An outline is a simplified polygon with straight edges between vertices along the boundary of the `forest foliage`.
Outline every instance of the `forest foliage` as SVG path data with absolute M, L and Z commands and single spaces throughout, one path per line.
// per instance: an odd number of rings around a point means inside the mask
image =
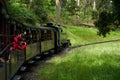
M 91 2 L 88 0 L 82 0 L 79 2 L 80 4 L 78 5 L 78 1 L 74 0 L 7 0 L 8 10 L 9 10 L 9 14 L 16 19 L 24 23 L 32 25 L 39 25 L 47 22 L 51 22 L 63 24 L 66 24 L 79 25 L 79 24 L 84 22 L 91 23 L 92 21 L 91 17 L 92 13 L 92 2 Z M 56 1 L 59 1 L 60 6 L 58 7 L 60 7 L 57 11 L 56 5 Z M 59 17 L 58 15 L 59 13 Z
M 78 26 L 84 23 L 89 24 L 95 24 L 95 25 L 98 30 L 98 35 L 106 36 L 106 34 L 109 34 L 111 30 L 112 31 L 117 30 L 115 29 L 119 28 L 120 22 L 120 1 L 118 0 L 5 0 L 7 1 L 7 5 L 8 7 L 9 13 L 12 17 L 21 22 L 28 25 L 32 25 L 41 26 L 39 25 L 44 24 L 47 22 L 54 22 L 55 24 L 70 25 L 76 25 Z

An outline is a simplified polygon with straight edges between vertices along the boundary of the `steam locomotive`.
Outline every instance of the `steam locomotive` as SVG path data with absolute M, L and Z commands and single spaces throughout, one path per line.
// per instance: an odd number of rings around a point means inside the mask
M 44 26 L 36 27 L 38 26 L 27 26 L 17 21 L 9 16 L 8 13 L 6 5 L 4 0 L 0 0 L 0 59 L 3 59 L 4 59 L 4 63 L 2 60 L 0 60 L 0 80 L 19 80 L 20 78 L 20 77 L 17 73 L 19 70 L 24 71 L 26 68 L 27 67 L 22 65 L 25 64 L 31 64 L 33 63 L 43 55 L 47 54 L 51 54 L 51 55 L 60 51 L 64 49 L 63 48 L 69 47 L 70 45 L 70 40 L 67 39 L 67 37 L 66 33 L 63 32 L 62 28 L 51 23 L 48 23 Z M 18 31 L 19 33 L 23 33 L 26 32 L 26 35 L 24 35 L 25 39 L 25 40 L 27 43 L 28 44 L 25 50 L 23 51 L 16 49 L 14 51 L 10 51 L 10 49 L 13 37 L 15 36 L 15 32 Z

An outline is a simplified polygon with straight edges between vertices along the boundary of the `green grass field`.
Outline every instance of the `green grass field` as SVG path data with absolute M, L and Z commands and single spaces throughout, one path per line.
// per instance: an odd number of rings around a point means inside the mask
M 37 72 L 37 76 L 35 77 L 39 78 L 36 80 L 120 80 L 120 45 L 120 41 L 116 41 L 118 42 L 111 42 L 107 43 L 97 44 L 86 46 L 81 47 L 71 51 L 65 55 L 53 57 L 51 60 L 47 61 L 45 65 Z M 77 43 L 84 44 L 96 42 L 105 41 L 109 40 L 120 39 L 120 35 L 119 32 L 112 32 L 111 35 L 110 35 L 105 38 L 100 37 L 96 35 L 96 29 L 92 28 L 75 27 L 73 28 L 77 28 L 74 30 L 71 26 L 68 30 L 69 38 L 71 39 L 73 46 L 79 44 Z M 66 29 L 65 30 L 66 32 Z
M 64 29 L 64 31 L 68 33 L 68 38 L 71 40 L 72 46 L 76 46 L 77 45 L 91 43 L 105 41 L 109 40 L 113 40 L 120 39 L 120 31 L 112 32 L 111 31 L 110 35 L 106 35 L 108 36 L 104 38 L 102 36 L 98 36 L 97 33 L 97 29 L 93 28 L 89 28 L 81 27 L 70 26 L 70 27 Z

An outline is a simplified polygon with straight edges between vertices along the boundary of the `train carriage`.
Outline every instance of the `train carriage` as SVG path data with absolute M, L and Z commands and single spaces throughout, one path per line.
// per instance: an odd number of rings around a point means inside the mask
M 26 60 L 28 60 L 35 56 L 36 55 L 40 53 L 40 49 L 39 40 L 37 39 L 37 35 L 40 33 L 36 33 L 39 31 L 38 28 L 33 27 L 32 29 L 32 27 L 31 26 L 30 31 L 29 35 L 30 33 L 32 37 L 31 38 L 31 39 L 28 44 L 26 48 Z M 30 38 L 29 37 L 29 39 L 30 39 Z
M 6 64 L 9 64 L 6 62 L 6 57 L 8 53 L 8 51 L 6 51 L 6 50 L 9 45 L 9 43 L 8 45 L 10 37 L 8 36 L 9 34 L 9 27 L 7 27 L 6 23 L 7 25 L 7 16 L 8 18 L 7 12 L 8 14 L 6 7 L 5 1 L 4 0 L 0 0 L 0 60 L 1 58 L 0 65 L 0 80 L 4 80 L 8 78 L 6 76 L 11 72 L 8 70 L 9 68 L 10 67 Z M 2 58 L 4 58 L 5 60 L 5 62 L 3 62 Z M 7 71 L 8 73 L 8 74 L 6 73 Z M 2 27 L 3 26 L 5 27 Z
M 55 34 L 55 29 L 54 28 L 46 27 L 40 27 L 41 31 L 41 35 L 42 33 L 41 38 L 41 52 L 46 52 L 51 50 L 55 48 L 56 47 L 55 43 L 55 39 L 56 37 L 55 36 L 56 32 Z
M 32 38 L 33 38 L 31 42 L 29 43 L 26 49 L 26 60 L 28 60 L 33 57 L 37 55 L 40 55 L 46 52 L 50 52 L 49 51 L 54 49 L 55 47 L 55 40 L 54 42 L 55 35 L 54 37 L 55 32 L 53 31 L 56 31 L 52 28 L 48 27 L 41 27 L 43 26 L 39 27 L 34 27 L 36 26 L 32 27 L 29 28 L 31 28 Z
M 10 68 L 9 69 L 10 73 L 11 73 L 8 77 L 12 78 L 16 73 L 16 71 L 18 71 L 24 62 L 26 57 L 25 56 L 25 51 L 20 51 L 22 50 L 15 49 L 15 50 L 10 52 L 10 61 L 9 65 L 10 63 Z M 10 19 L 10 35 L 11 37 L 10 42 L 13 42 L 13 37 L 16 36 L 16 31 L 17 33 L 21 33 L 25 30 L 25 26 L 21 23 L 19 23 L 19 22 L 15 20 L 10 18 L 9 21 Z
M 56 42 L 55 44 L 56 46 L 55 50 L 58 51 L 63 50 L 63 48 L 65 48 L 71 45 L 70 40 L 68 38 L 67 34 L 64 32 L 63 31 L 62 27 L 59 25 L 55 25 L 52 23 L 47 23 L 47 27 L 50 27 L 55 29 L 56 33 L 56 40 L 55 38 Z
M 4 0 L 0 0 L 0 80 L 17 80 L 21 78 L 17 72 L 26 68 L 22 68 L 27 65 L 23 65 L 27 63 L 27 64 L 31 61 L 35 60 L 35 57 L 58 52 L 67 46 L 71 45 L 70 44 L 70 42 L 67 38 L 66 40 L 66 34 L 62 33 L 62 28 L 59 27 L 54 25 L 51 23 L 49 23 L 45 26 L 35 27 L 37 26 L 27 26 L 17 21 L 13 18 L 11 18 L 8 14 L 7 8 Z M 24 40 L 27 44 L 27 46 L 25 50 L 21 50 L 17 49 L 11 50 L 12 45 L 13 46 L 14 41 L 13 39 L 15 35 L 16 37 L 16 33 L 18 34 L 18 33 L 22 35 L 22 37 L 26 38 Z M 1 60 L 3 59 L 4 61 Z

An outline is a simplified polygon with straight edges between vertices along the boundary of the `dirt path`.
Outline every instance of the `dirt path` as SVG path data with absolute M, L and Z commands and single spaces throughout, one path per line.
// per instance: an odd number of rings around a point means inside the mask
M 22 80 L 44 80 L 39 78 L 41 77 L 38 78 L 38 76 L 37 71 L 43 67 L 49 62 L 50 62 L 51 59 L 58 56 L 64 56 L 67 52 L 68 54 L 68 48 L 66 49 L 61 52 L 57 54 L 55 54 L 51 57 L 48 57 L 42 60 L 36 62 L 34 65 L 27 69 L 27 71 L 22 74 Z

